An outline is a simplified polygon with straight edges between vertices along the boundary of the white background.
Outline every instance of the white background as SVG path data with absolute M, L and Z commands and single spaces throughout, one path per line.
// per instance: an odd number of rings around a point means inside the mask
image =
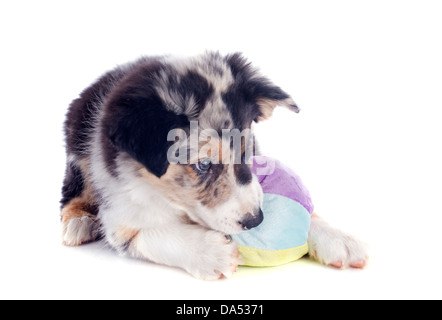
M 442 152 L 442 6 L 440 1 L 298 1 L 108 1 L 78 1 L 2 1 L 0 5 L 0 135 L 1 143 L 0 298 L 94 298 L 201 299 L 402 298 L 441 298 Z M 339 270 L 323 267 L 307 259 L 276 268 L 254 269 L 241 267 L 232 279 L 213 282 L 198 281 L 180 270 L 120 257 L 100 242 L 73 249 L 61 246 L 58 204 L 65 160 L 62 126 L 68 105 L 82 90 L 106 70 L 142 55 L 167 54 L 190 55 L 201 53 L 207 49 L 218 50 L 222 53 L 241 51 L 278 85 L 291 94 L 303 111 L 297 115 L 284 110 L 276 112 L 274 118 L 256 128 L 265 151 L 291 165 L 303 178 L 313 196 L 317 212 L 334 224 L 360 237 L 371 246 L 371 261 L 365 270 Z

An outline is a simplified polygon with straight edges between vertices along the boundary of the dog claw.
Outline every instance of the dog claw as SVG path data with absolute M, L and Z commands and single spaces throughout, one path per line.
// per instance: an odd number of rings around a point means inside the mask
M 358 260 L 360 261 L 356 261 L 351 263 L 350 262 L 348 266 L 354 268 L 361 269 L 365 267 L 366 263 L 366 261 L 364 260 Z M 336 261 L 331 263 L 328 265 L 339 269 L 340 269 L 344 267 L 344 265 L 342 261 Z
M 362 260 L 358 261 L 355 262 L 351 263 L 350 262 L 350 267 L 355 268 L 361 269 L 365 267 L 366 263 L 366 261 Z
M 339 269 L 343 267 L 343 265 L 342 261 L 336 261 L 329 264 L 329 265 Z

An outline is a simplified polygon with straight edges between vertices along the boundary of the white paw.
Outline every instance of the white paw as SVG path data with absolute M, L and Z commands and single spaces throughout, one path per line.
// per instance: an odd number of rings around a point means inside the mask
M 339 268 L 344 267 L 363 268 L 366 264 L 368 259 L 367 246 L 354 237 L 330 226 L 321 220 L 316 219 L 314 224 L 312 219 L 312 225 L 310 230 L 308 244 L 309 244 L 310 256 L 323 264 L 333 266 Z
M 204 280 L 216 280 L 222 278 L 223 276 L 227 278 L 231 277 L 241 262 L 236 244 L 231 239 L 227 239 L 225 235 L 219 232 L 213 231 L 207 231 L 201 244 L 201 248 L 197 254 L 194 263 L 186 270 L 196 278 Z
M 99 223 L 95 220 L 87 216 L 84 216 L 80 218 L 72 218 L 67 221 L 62 223 L 62 241 L 63 245 L 70 246 L 77 246 L 87 242 L 94 241 L 97 237 L 99 233 Z

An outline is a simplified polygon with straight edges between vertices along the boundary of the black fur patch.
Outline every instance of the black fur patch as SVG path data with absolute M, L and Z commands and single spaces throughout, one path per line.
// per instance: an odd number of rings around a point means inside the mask
M 188 118 L 184 115 L 179 115 L 166 109 L 153 87 L 152 78 L 163 67 L 159 61 L 152 61 L 126 78 L 124 82 L 112 96 L 107 105 L 102 128 L 104 136 L 109 138 L 113 145 L 120 151 L 124 151 L 147 168 L 151 172 L 160 178 L 168 169 L 167 151 L 173 142 L 167 140 L 167 136 L 170 130 L 178 128 L 189 127 Z M 113 159 L 110 155 L 109 159 Z
M 66 171 L 62 189 L 62 198 L 60 202 L 62 208 L 71 200 L 81 195 L 83 191 L 85 186 L 84 179 L 82 175 L 81 170 L 73 164 L 69 164 L 66 168 Z
M 73 153 L 74 154 L 83 156 L 88 154 L 91 134 L 96 125 L 96 116 L 101 106 L 102 100 L 111 90 L 116 83 L 124 77 L 125 73 L 122 69 L 119 68 L 107 73 L 80 94 L 80 97 L 72 102 L 66 117 L 65 125 L 65 129 L 67 152 L 69 154 Z
M 243 163 L 244 164 L 238 164 L 234 165 L 234 172 L 238 183 L 242 185 L 247 185 L 251 183 L 252 179 L 252 174 L 250 169 L 248 165 Z
M 234 83 L 227 92 L 223 94 L 223 99 L 227 106 L 232 116 L 236 128 L 242 130 L 246 128 L 250 128 L 252 121 L 256 121 L 263 114 L 257 102 L 259 99 L 282 100 L 289 98 L 290 96 L 278 87 L 273 84 L 269 79 L 259 76 L 257 70 L 253 68 L 249 62 L 239 53 L 234 54 L 226 57 L 226 62 L 230 65 L 232 73 L 234 77 Z
M 228 92 L 224 93 L 222 97 L 225 104 L 230 112 L 235 128 L 241 131 L 247 128 L 250 128 L 252 121 L 260 115 L 258 108 L 254 106 L 253 101 L 250 101 L 244 93 L 246 93 L 240 88 L 235 85 L 230 88 Z

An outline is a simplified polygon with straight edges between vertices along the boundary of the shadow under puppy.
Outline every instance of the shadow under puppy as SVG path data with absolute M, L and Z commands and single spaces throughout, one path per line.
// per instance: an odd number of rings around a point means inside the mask
M 237 247 L 226 235 L 237 234 L 257 226 L 263 221 L 262 205 L 263 191 L 257 178 L 251 171 L 250 159 L 253 152 L 253 135 L 250 130 L 252 123 L 268 119 L 276 106 L 284 106 L 295 112 L 300 111 L 289 95 L 263 76 L 240 53 L 225 56 L 209 52 L 193 58 L 147 57 L 118 67 L 104 75 L 88 88 L 70 105 L 65 124 L 67 160 L 66 173 L 62 191 L 61 210 L 63 243 L 72 247 L 102 237 L 120 253 L 166 265 L 183 268 L 195 277 L 208 280 L 231 276 L 241 262 Z M 337 266 L 363 267 L 367 258 L 364 247 L 355 239 L 328 225 L 313 214 L 308 240 L 312 256 L 322 263 Z M 223 135 L 227 132 L 239 132 L 241 137 L 238 147 Z M 200 133 L 197 140 L 192 138 L 195 129 Z M 173 135 L 171 140 L 171 133 L 181 133 L 182 138 Z

